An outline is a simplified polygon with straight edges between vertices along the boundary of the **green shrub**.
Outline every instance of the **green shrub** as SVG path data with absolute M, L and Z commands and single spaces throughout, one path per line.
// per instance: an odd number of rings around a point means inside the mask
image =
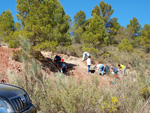
M 127 38 L 124 38 L 118 46 L 119 50 L 122 51 L 132 52 L 133 51 L 133 47 L 132 46 Z
M 82 45 L 78 44 L 73 44 L 75 45 L 68 46 L 64 47 L 66 46 L 58 46 L 56 52 L 58 53 L 65 54 L 70 56 L 74 56 L 78 57 L 82 56 L 82 52 L 81 49 Z
M 76 49 L 76 48 L 72 46 L 68 46 L 67 49 L 67 55 L 76 56 L 77 56 Z
M 139 86 L 140 82 L 141 81 L 133 82 L 131 79 L 127 78 L 126 80 L 122 81 L 115 82 L 115 84 L 112 89 L 112 87 L 103 87 L 99 89 L 98 87 L 99 87 L 98 79 L 95 79 L 95 76 L 91 77 L 93 78 L 92 83 L 89 84 L 89 82 L 82 79 L 83 80 L 78 80 L 78 82 L 74 79 L 69 78 L 66 76 L 60 73 L 56 73 L 52 75 L 48 80 L 44 74 L 43 76 L 40 72 L 41 68 L 37 63 L 33 61 L 32 64 L 24 68 L 29 71 L 24 71 L 24 75 L 18 75 L 16 72 L 14 75 L 10 74 L 8 78 L 11 80 L 11 84 L 14 84 L 23 88 L 27 91 L 31 98 L 33 103 L 34 103 L 40 112 L 44 113 L 59 112 L 74 113 L 93 112 L 97 113 L 110 112 L 114 113 L 129 112 L 138 112 L 139 110 L 144 104 L 143 96 L 141 94 L 141 90 Z M 13 79 L 9 78 L 12 77 Z
M 10 40 L 8 46 L 11 48 L 17 48 L 18 46 L 18 42 L 13 40 Z
M 17 61 L 21 62 L 21 60 L 20 56 L 22 53 L 22 51 L 20 50 L 16 51 L 13 51 L 13 54 L 12 59 Z
M 35 46 L 33 46 L 33 50 L 37 51 L 44 50 L 48 50 L 54 52 L 55 52 L 56 48 L 58 44 L 57 42 L 53 41 L 47 41 L 46 39 L 46 41 L 40 44 L 38 44 Z

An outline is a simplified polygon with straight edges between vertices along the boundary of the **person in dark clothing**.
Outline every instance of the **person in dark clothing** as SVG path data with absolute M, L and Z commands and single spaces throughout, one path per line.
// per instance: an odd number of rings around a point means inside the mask
M 115 75 L 117 75 L 119 71 L 118 70 L 116 67 L 111 66 L 111 68 L 113 71 Z
M 111 72 L 110 71 L 110 70 L 109 66 L 105 65 L 104 71 L 107 73 Z
M 56 55 L 54 59 L 54 62 L 57 67 L 60 65 L 61 57 L 57 55 Z
M 64 64 L 64 59 L 62 59 L 61 62 L 61 67 L 60 71 L 65 74 L 66 74 L 66 71 L 67 67 L 65 63 Z

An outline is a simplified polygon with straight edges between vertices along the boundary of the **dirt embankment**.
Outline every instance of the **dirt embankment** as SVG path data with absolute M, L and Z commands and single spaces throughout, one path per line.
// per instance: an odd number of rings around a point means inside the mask
M 92 70 L 95 71 L 94 73 L 90 74 L 88 72 L 88 68 L 86 64 L 86 61 L 82 62 L 82 58 L 72 57 L 74 56 L 69 56 L 61 54 L 57 54 L 58 55 L 65 60 L 65 62 L 69 68 L 69 72 L 73 73 L 68 77 L 70 77 L 80 79 L 88 80 L 90 84 L 91 81 L 92 83 L 92 76 L 97 76 L 97 77 L 100 82 L 100 86 L 107 85 L 109 85 L 111 80 L 112 81 L 114 80 L 110 77 L 106 75 L 103 76 L 99 75 L 98 76 L 98 71 L 96 70 Z M 42 53 L 44 57 L 48 57 L 49 58 L 54 59 L 54 58 L 56 54 L 53 54 L 50 52 L 43 52 L 42 50 L 41 54 Z M 93 66 L 92 64 L 91 69 L 93 69 L 94 65 Z
M 2 77 L 6 75 L 4 74 L 6 74 L 8 69 L 13 70 L 20 71 L 21 65 L 22 64 L 16 61 L 12 60 L 13 52 L 13 51 L 17 51 L 19 49 L 13 49 L 6 47 L 0 47 L 0 76 Z
M 92 80 L 92 76 L 97 76 L 98 80 L 100 81 L 100 85 L 106 85 L 110 84 L 110 81 L 112 81 L 112 77 L 111 79 L 110 77 L 105 75 L 103 76 L 98 75 L 98 74 L 97 70 L 95 73 L 91 74 L 90 75 L 87 71 L 87 68 L 86 61 L 82 62 L 82 58 L 72 57 L 74 56 L 69 56 L 61 54 L 59 54 L 65 61 L 69 69 L 69 72 L 72 74 L 68 77 L 74 78 L 88 80 L 89 82 L 89 84 Z M 21 66 L 23 64 L 12 59 L 13 53 L 13 51 L 17 51 L 19 49 L 13 49 L 6 47 L 0 47 L 0 79 L 4 77 L 7 72 L 8 68 L 9 70 L 13 70 L 18 72 L 21 70 Z M 55 70 L 55 72 L 59 69 L 53 69 L 57 67 L 55 67 L 52 62 L 52 58 L 53 59 L 55 55 L 54 54 L 53 56 L 51 52 L 41 52 L 45 58 L 47 60 L 43 61 L 43 64 L 45 65 L 41 65 L 47 68 L 48 75 L 49 73 L 50 75 L 52 71 Z

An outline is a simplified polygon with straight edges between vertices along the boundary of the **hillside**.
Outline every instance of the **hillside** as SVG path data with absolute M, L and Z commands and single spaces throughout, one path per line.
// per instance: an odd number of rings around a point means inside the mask
M 68 71 L 70 74 L 69 78 L 70 77 L 73 78 L 82 79 L 89 80 L 87 81 L 91 82 L 91 77 L 95 75 L 96 75 L 98 79 L 100 82 L 100 86 L 107 85 L 111 84 L 109 83 L 113 81 L 112 77 L 109 77 L 109 76 L 105 74 L 104 76 L 98 75 L 98 70 L 95 71 L 94 69 L 92 74 L 90 74 L 87 72 L 87 68 L 86 61 L 82 62 L 82 58 L 72 57 L 74 56 L 69 56 L 62 54 L 56 54 L 58 55 L 65 60 L 65 64 L 66 63 L 68 67 Z M 51 55 L 53 54 L 50 52 L 46 52 L 42 51 L 41 53 L 47 58 L 51 58 L 54 59 L 55 55 Z M 93 69 L 94 65 L 92 65 L 91 67 L 91 71 Z
M 148 94 L 149 87 L 143 84 L 148 84 L 149 77 L 149 73 L 145 71 L 145 79 L 140 76 L 136 77 L 137 75 L 136 70 L 127 69 L 127 76 L 123 76 L 122 74 L 118 74 L 121 79 L 121 82 L 116 82 L 115 85 L 112 85 L 112 81 L 115 81 L 115 77 L 110 73 L 103 76 L 98 75 L 98 72 L 96 71 L 90 75 L 87 71 L 86 61 L 82 62 L 82 58 L 79 58 L 62 54 L 58 54 L 64 59 L 68 67 L 68 71 L 69 75 L 62 76 L 64 75 L 58 73 L 59 71 L 54 64 L 53 60 L 56 54 L 52 54 L 51 52 L 46 52 L 42 51 L 40 55 L 41 55 L 41 60 L 37 59 L 36 61 L 42 66 L 41 71 L 36 69 L 41 69 L 31 63 L 27 69 L 23 69 L 24 65 L 23 63 L 13 60 L 13 51 L 17 51 L 19 49 L 13 49 L 6 47 L 0 47 L 0 55 L 1 59 L 0 64 L 1 80 L 7 77 L 6 82 L 21 87 L 27 91 L 32 100 L 32 101 L 37 108 L 39 113 L 47 113 L 47 111 L 51 111 L 52 108 L 56 112 L 62 111 L 58 108 L 61 107 L 67 110 L 70 105 L 74 106 L 80 104 L 80 106 L 75 107 L 76 111 L 82 111 L 83 105 L 85 109 L 87 106 L 91 109 L 88 109 L 89 112 L 96 111 L 94 112 L 101 113 L 105 105 L 105 111 L 109 110 L 121 112 L 122 111 L 126 111 L 128 107 L 132 110 L 134 109 L 134 105 L 130 105 L 134 102 L 138 108 L 134 110 L 136 111 L 139 109 L 144 113 L 148 113 L 147 111 L 149 108 L 149 92 Z M 99 85 L 94 85 L 98 82 L 93 80 L 94 78 L 98 79 Z M 43 75 L 43 72 L 46 72 L 46 79 Z M 85 81 L 80 83 L 79 84 L 78 80 Z M 94 106 L 100 106 L 95 109 Z M 6 72 L 10 71 L 10 75 Z M 104 87 L 106 86 L 114 86 L 112 87 Z M 94 65 L 93 64 L 91 68 L 92 70 Z M 81 102 L 80 99 L 84 99 Z M 109 104 L 106 107 L 105 104 Z M 72 111 L 72 108 L 68 109 Z M 12 73 L 14 70 L 15 74 Z M 34 73 L 34 68 L 36 71 Z M 32 79 L 29 77 L 33 77 Z M 52 107 L 48 107 L 52 105 Z M 111 106 L 111 108 L 107 107 Z M 145 101 L 142 100 L 145 99 Z M 137 100 L 138 97 L 138 102 Z
M 0 73 L 1 77 L 0 75 L 1 78 L 5 77 L 5 73 L 6 74 L 8 70 L 13 70 L 18 72 L 22 70 L 20 70 L 21 66 L 21 63 L 14 60 L 12 60 L 13 52 L 13 51 L 17 51 L 19 49 L 13 49 L 6 47 L 0 47 Z
M 87 71 L 86 61 L 82 62 L 82 58 L 72 57 L 74 56 L 69 56 L 61 54 L 59 54 L 64 60 L 65 58 L 65 63 L 66 63 L 68 67 L 68 71 L 70 75 L 69 77 L 73 78 L 89 80 L 87 81 L 91 82 L 91 76 L 96 75 L 97 75 L 98 78 L 100 82 L 100 86 L 103 85 L 108 85 L 112 80 L 113 79 L 106 75 L 102 76 L 98 75 L 98 72 L 93 73 L 90 75 Z M 6 47 L 0 47 L 0 55 L 1 59 L 0 64 L 0 73 L 2 78 L 4 77 L 8 70 L 13 70 L 19 72 L 21 71 L 21 65 L 23 64 L 12 59 L 13 53 L 13 51 L 15 51 L 18 49 L 13 49 Z M 45 58 L 46 59 L 45 63 L 42 60 L 42 64 L 47 64 L 46 67 L 49 69 L 47 69 L 48 74 L 50 74 L 58 71 L 56 67 L 54 65 L 52 61 L 55 55 L 51 55 L 53 54 L 50 52 L 41 52 Z M 93 64 L 92 68 L 94 66 Z

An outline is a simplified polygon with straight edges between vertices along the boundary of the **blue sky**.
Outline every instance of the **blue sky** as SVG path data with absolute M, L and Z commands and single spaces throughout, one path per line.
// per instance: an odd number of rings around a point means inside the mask
M 123 26 L 126 27 L 126 26 L 133 17 L 136 17 L 141 25 L 142 27 L 146 24 L 150 24 L 150 12 L 149 14 L 150 8 L 150 0 L 103 0 L 106 3 L 111 4 L 112 8 L 114 9 L 114 13 L 113 13 L 112 17 L 116 17 L 118 18 L 118 22 Z M 71 19 L 73 19 L 73 17 L 79 10 L 83 10 L 86 13 L 87 19 L 91 17 L 91 12 L 95 5 L 99 5 L 99 3 L 101 0 L 59 0 L 60 2 L 63 6 L 67 14 L 70 15 Z M 11 10 L 14 17 L 14 20 L 17 21 L 17 17 L 14 15 L 17 14 L 16 8 L 17 2 L 16 4 L 16 0 L 1 0 L 0 10 L 0 14 L 4 11 L 8 10 L 7 9 Z

